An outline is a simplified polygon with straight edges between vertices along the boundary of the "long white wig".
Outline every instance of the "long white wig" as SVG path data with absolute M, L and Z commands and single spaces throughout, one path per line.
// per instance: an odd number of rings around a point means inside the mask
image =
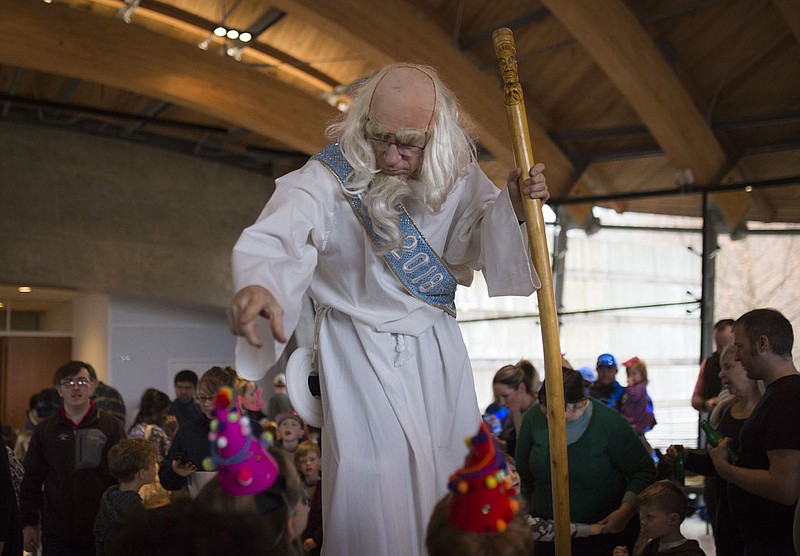
M 475 144 L 462 125 L 460 106 L 454 94 L 446 87 L 432 67 L 406 63 L 388 65 L 364 80 L 356 88 L 351 106 L 342 120 L 329 126 L 327 130 L 328 137 L 339 142 L 345 156 L 354 169 L 344 188 L 347 195 L 361 195 L 377 234 L 381 237 L 383 245 L 382 252 L 386 252 L 403 244 L 398 224 L 399 214 L 395 206 L 413 193 L 411 186 L 385 176 L 391 183 L 376 187 L 374 194 L 370 194 L 370 186 L 377 173 L 376 158 L 370 143 L 364 136 L 364 127 L 369 115 L 370 102 L 377 85 L 386 74 L 398 68 L 409 67 L 423 72 L 433 80 L 435 91 L 435 107 L 421 166 L 418 174 L 410 177 L 423 183 L 423 202 L 434 213 L 439 212 L 447 196 L 470 163 L 476 159 Z

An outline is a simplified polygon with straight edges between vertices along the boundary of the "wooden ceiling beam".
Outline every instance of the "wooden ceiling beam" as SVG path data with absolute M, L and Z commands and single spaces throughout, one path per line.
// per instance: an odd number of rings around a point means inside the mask
M 0 0 L 0 9 L 10 17 L 0 18 L 0 63 L 91 81 L 182 105 L 275 139 L 290 149 L 311 153 L 324 146 L 324 126 L 335 115 L 335 110 L 321 100 L 289 87 L 279 80 L 234 61 L 137 26 L 69 7 L 25 0 Z
M 730 168 L 725 153 L 694 102 L 635 15 L 622 0 L 606 0 L 602 2 L 580 2 L 573 0 L 541 0 L 546 5 L 597 63 L 625 97 L 662 148 L 672 164 L 681 170 L 691 169 L 697 184 L 716 183 Z M 746 213 L 748 204 L 746 195 L 713 195 L 728 219 Z M 731 227 L 739 221 L 732 220 Z
M 661 54 L 651 37 L 641 25 L 635 15 L 622 0 L 607 0 L 603 2 L 577 2 L 573 0 L 542 0 L 545 4 L 595 60 L 632 106 L 675 166 L 680 169 L 691 168 L 699 183 L 713 183 L 722 175 L 727 165 L 724 153 L 700 112 Z
M 377 67 L 399 61 L 421 62 L 436 67 L 442 78 L 455 93 L 472 122 L 479 140 L 498 160 L 504 169 L 514 167 L 510 136 L 507 126 L 499 69 L 493 74 L 483 72 L 453 45 L 452 38 L 443 31 L 426 12 L 419 10 L 406 0 L 398 0 L 382 3 L 379 11 L 372 3 L 361 0 L 339 0 L 335 2 L 321 2 L 317 0 L 272 0 L 272 4 L 290 16 L 301 18 L 324 33 L 338 38 Z M 563 153 L 548 136 L 544 128 L 528 117 L 535 158 L 547 165 L 548 185 L 555 196 L 564 193 L 576 170 Z M 490 173 L 490 177 L 497 182 L 505 179 L 506 171 Z
M 154 25 L 165 25 L 195 36 L 197 42 L 209 40 L 209 49 L 222 49 L 228 40 L 215 36 L 211 30 L 216 27 L 216 23 L 198 16 L 195 14 L 163 2 L 154 0 L 147 0 L 136 8 L 133 22 L 148 27 Z M 311 89 L 329 92 L 338 84 L 333 78 L 309 66 L 299 67 L 303 64 L 299 60 L 264 43 L 254 39 L 251 43 L 241 43 L 247 62 L 273 66 L 279 71 L 308 84 Z M 120 5 L 120 0 L 89 0 L 95 5 L 117 9 Z M 80 0 L 61 0 L 65 3 L 80 9 Z
M 795 0 L 772 0 L 773 5 L 774 4 L 789 27 L 796 41 L 800 44 L 800 3 Z

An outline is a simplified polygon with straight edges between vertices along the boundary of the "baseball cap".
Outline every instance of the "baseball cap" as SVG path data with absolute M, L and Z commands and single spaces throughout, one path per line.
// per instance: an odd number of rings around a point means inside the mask
M 588 366 L 584 366 L 577 369 L 585 380 L 589 382 L 595 382 L 596 379 L 595 370 Z
M 612 354 L 604 353 L 599 356 L 597 360 L 597 367 L 605 366 L 608 367 L 612 367 L 617 368 L 617 363 L 615 358 Z

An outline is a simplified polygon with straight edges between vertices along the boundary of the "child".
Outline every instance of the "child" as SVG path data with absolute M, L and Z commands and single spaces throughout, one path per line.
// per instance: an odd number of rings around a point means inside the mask
M 687 539 L 680 533 L 680 526 L 686 516 L 688 503 L 687 497 L 679 487 L 670 481 L 663 480 L 652 484 L 637 495 L 637 502 L 639 510 L 642 537 L 651 539 L 643 549 L 642 556 L 660 556 L 667 555 L 690 556 L 706 556 L 695 539 Z M 619 546 L 614 549 L 613 556 L 629 556 L 626 547 Z
M 648 383 L 647 368 L 644 362 L 636 356 L 623 363 L 629 380 L 623 396 L 620 412 L 631 425 L 652 458 L 653 450 L 643 435 L 656 425 L 652 400 L 648 394 L 646 387 Z
M 260 554 L 300 555 L 303 551 L 300 538 L 308 520 L 308 503 L 303 491 L 298 473 L 295 467 L 282 451 L 268 445 L 264 438 L 255 438 L 252 434 L 250 419 L 242 415 L 229 388 L 222 388 L 215 398 L 214 418 L 209 436 L 212 464 L 217 472 L 216 479 L 207 483 L 197 496 L 196 502 L 223 514 L 258 515 L 271 541 Z
M 108 455 L 109 472 L 119 481 L 119 485 L 113 485 L 106 490 L 102 496 L 99 510 L 94 525 L 94 533 L 97 556 L 106 555 L 107 544 L 112 536 L 132 513 L 144 510 L 143 502 L 139 494 L 141 487 L 154 481 L 156 476 L 157 451 L 155 445 L 147 439 L 123 439 L 109 450 Z
M 555 521 L 525 514 L 525 518 L 529 526 L 534 540 L 551 541 L 555 540 Z M 600 534 L 604 526 L 599 524 L 570 523 L 570 533 L 572 538 L 585 537 Z M 506 464 L 506 473 L 510 480 L 512 488 L 519 493 L 520 481 L 520 477 L 517 471 L 514 458 L 504 452 L 504 457 Z
M 462 556 L 529 555 L 533 553 L 533 538 L 524 517 L 517 511 L 519 506 L 515 498 L 516 493 L 506 472 L 504 457 L 485 422 L 481 422 L 480 430 L 468 443 L 470 451 L 466 458 L 464 467 L 456 471 L 451 477 L 448 486 L 450 492 L 437 503 L 430 518 L 426 538 L 426 546 L 430 556 L 441 556 L 455 554 Z
M 310 441 L 305 441 L 300 444 L 295 452 L 295 462 L 301 475 L 303 487 L 309 500 L 310 510 L 308 523 L 302 537 L 304 550 L 313 556 L 320 554 L 322 542 L 322 521 L 320 459 L 320 449 L 318 445 Z
M 237 377 L 234 384 L 237 404 L 238 404 L 242 413 L 250 418 L 252 424 L 258 424 L 261 429 L 267 420 L 267 417 L 263 411 L 265 404 L 263 400 L 263 388 L 257 385 L 252 381 Z M 259 431 L 254 428 L 254 435 L 259 437 Z
M 318 445 L 310 441 L 305 441 L 299 444 L 294 454 L 295 463 L 301 476 L 304 489 L 309 499 L 312 498 L 313 494 L 317 487 L 320 480 L 320 449 Z
M 298 446 L 305 436 L 305 425 L 303 421 L 297 413 L 293 411 L 287 411 L 277 415 L 275 420 L 278 428 L 278 434 L 276 446 L 285 451 L 290 460 L 294 458 L 294 453 Z

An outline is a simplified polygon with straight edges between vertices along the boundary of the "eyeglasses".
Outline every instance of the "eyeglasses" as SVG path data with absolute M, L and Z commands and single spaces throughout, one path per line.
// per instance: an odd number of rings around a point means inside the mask
M 80 378 L 69 378 L 61 379 L 60 385 L 66 387 L 72 387 L 77 386 L 82 387 L 86 387 L 90 384 L 90 380 L 81 376 Z
M 378 154 L 383 154 L 393 145 L 396 147 L 398 152 L 401 156 L 410 157 L 418 156 L 424 149 L 427 142 L 427 135 L 425 133 L 423 145 L 417 145 L 399 142 L 396 138 L 386 134 L 381 134 L 371 133 L 365 130 L 365 136 L 372 144 L 374 151 Z
M 197 395 L 195 399 L 196 399 L 197 402 L 201 404 L 210 402 L 214 400 L 214 396 Z

